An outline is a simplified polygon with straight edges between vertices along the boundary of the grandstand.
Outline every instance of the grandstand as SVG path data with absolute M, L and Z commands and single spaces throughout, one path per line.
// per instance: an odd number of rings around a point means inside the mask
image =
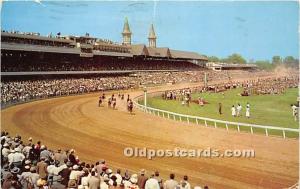
M 217 62 L 219 63 L 212 62 L 208 62 L 207 64 L 206 62 L 206 67 L 209 69 L 216 71 L 229 70 L 251 70 L 249 71 L 257 69 L 257 66 L 254 64 L 237 64 L 229 63 L 225 63 Z
M 153 25 L 151 28 L 149 41 L 155 40 L 155 42 L 149 43 L 149 47 L 143 44 L 131 44 L 131 33 L 127 19 L 124 24 L 123 39 L 123 44 L 116 43 L 109 40 L 90 37 L 88 33 L 86 36 L 70 36 L 72 35 L 63 36 L 59 33 L 55 36 L 42 36 L 37 33 L 10 32 L 4 31 L 1 32 L 1 44 L 2 72 L 8 72 L 13 75 L 17 72 L 61 71 L 65 71 L 65 75 L 69 73 L 66 71 L 80 71 L 83 73 L 87 71 L 125 70 L 189 70 L 202 69 L 207 61 L 206 57 L 194 52 L 190 52 L 174 50 L 167 47 L 156 47 L 156 40 L 155 35 Z M 128 43 L 126 40 L 130 40 Z

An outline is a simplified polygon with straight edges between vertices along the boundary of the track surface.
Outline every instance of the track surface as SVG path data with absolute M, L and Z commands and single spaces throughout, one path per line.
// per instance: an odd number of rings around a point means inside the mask
M 159 170 L 164 178 L 167 178 L 169 173 L 174 172 L 178 181 L 184 174 L 188 175 L 192 184 L 207 185 L 211 188 L 282 188 L 295 184 L 298 179 L 298 151 L 299 145 L 297 140 L 262 136 L 236 132 L 185 124 L 151 115 L 135 110 L 135 115 L 131 115 L 125 111 L 125 103 L 118 101 L 118 110 L 109 109 L 105 102 L 105 107 L 97 107 L 98 93 L 89 95 L 65 97 L 53 99 L 38 101 L 9 108 L 1 111 L 2 130 L 6 130 L 13 134 L 19 133 L 25 138 L 32 137 L 35 141 L 40 140 L 50 148 L 55 149 L 62 147 L 67 149 L 74 148 L 81 159 L 90 162 L 94 162 L 100 159 L 106 159 L 110 166 L 137 172 L 144 167 L 149 173 L 155 170 Z M 220 150 L 231 149 L 255 149 L 256 158 L 157 158 L 150 160 L 143 158 L 129 158 L 122 155 L 125 147 L 145 147 L 155 149 L 171 149 L 178 147 L 192 149 L 205 149 L 209 147 Z M 141 94 L 141 92 L 128 91 L 132 97 Z M 152 91 L 170 88 L 169 86 L 152 89 Z M 183 86 L 171 86 L 178 88 Z

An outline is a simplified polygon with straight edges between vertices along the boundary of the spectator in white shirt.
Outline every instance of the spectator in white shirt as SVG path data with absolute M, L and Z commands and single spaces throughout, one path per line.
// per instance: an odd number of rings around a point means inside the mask
M 179 183 L 175 180 L 173 179 L 175 179 L 175 175 L 173 173 L 171 174 L 170 175 L 170 179 L 165 181 L 164 185 L 164 189 L 175 189 L 178 184 Z
M 160 189 L 159 183 L 158 183 L 157 179 L 154 178 L 154 175 L 156 174 L 152 174 L 151 178 L 147 180 L 145 185 L 145 189 Z

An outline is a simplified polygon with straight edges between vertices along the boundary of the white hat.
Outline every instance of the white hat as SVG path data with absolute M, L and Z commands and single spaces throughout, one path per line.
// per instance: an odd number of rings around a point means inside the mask
M 29 164 L 28 166 L 27 164 L 24 168 L 27 170 L 31 169 L 30 168 Z
M 78 165 L 74 165 L 73 168 L 75 170 L 77 170 L 79 168 Z
M 42 144 L 41 149 L 45 149 L 45 145 L 43 145 Z
M 28 141 L 32 141 L 32 137 L 29 137 Z
M 31 163 L 31 161 L 30 160 L 26 160 L 25 163 L 27 165 Z
M 199 186 L 195 186 L 194 189 L 201 189 L 203 188 Z
M 8 143 L 4 143 L 3 147 L 9 147 Z
M 146 172 L 146 170 L 145 169 L 141 169 L 140 174 L 145 174 Z
M 137 174 L 132 174 L 130 180 L 131 183 L 136 184 L 138 179 L 137 176 L 138 178 Z
M 106 172 L 107 174 L 111 174 L 112 172 L 112 170 L 111 169 L 107 169 Z
M 15 148 L 15 152 L 21 152 L 21 149 L 19 148 Z

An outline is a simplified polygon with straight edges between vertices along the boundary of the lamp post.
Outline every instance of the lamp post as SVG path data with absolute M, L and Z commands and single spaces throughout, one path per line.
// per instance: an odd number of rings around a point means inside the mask
M 143 89 L 144 93 L 144 106 L 147 107 L 147 90 L 146 85 Z
M 207 73 L 205 71 L 204 76 L 204 85 L 206 89 L 207 87 Z

